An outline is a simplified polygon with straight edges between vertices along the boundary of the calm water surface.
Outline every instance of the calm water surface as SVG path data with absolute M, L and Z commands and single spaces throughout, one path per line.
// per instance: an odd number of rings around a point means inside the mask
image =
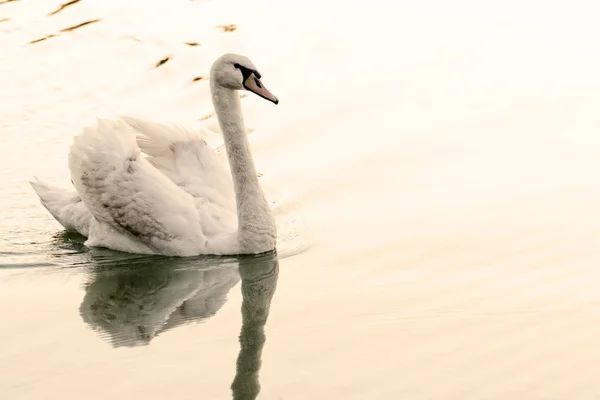
M 80 1 L 62 9 L 58 0 L 0 2 L 0 317 L 0 398 L 5 399 L 167 399 L 392 399 L 600 399 L 598 336 L 600 332 L 600 113 L 600 57 L 597 51 L 600 35 L 592 5 L 580 3 L 563 6 L 510 0 L 494 7 L 473 1 L 384 2 L 338 8 L 314 2 L 283 6 L 270 1 Z M 254 154 L 266 194 L 273 203 L 280 235 L 277 253 L 252 257 L 198 257 L 186 259 L 140 256 L 84 247 L 82 237 L 65 233 L 40 204 L 27 182 L 34 176 L 68 187 L 67 153 L 74 134 L 96 118 L 128 114 L 159 121 L 217 128 L 209 99 L 208 70 L 214 58 L 229 50 L 249 56 L 259 66 L 265 83 L 282 102 L 276 107 L 250 95 L 242 100 Z M 222 144 L 217 132 L 211 139 L 215 146 Z

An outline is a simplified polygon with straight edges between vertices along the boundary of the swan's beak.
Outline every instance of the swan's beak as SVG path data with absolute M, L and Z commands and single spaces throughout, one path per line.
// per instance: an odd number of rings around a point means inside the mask
M 246 89 L 253 92 L 261 97 L 274 103 L 274 104 L 278 104 L 278 99 L 268 90 L 264 86 L 258 77 L 253 73 L 248 76 L 248 77 L 243 84 Z

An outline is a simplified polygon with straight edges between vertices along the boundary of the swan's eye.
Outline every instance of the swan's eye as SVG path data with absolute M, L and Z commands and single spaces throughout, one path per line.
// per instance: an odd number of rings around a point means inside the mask
M 251 70 L 243 66 L 238 63 L 236 63 L 235 62 L 234 67 L 240 70 L 242 74 L 244 80 L 248 79 L 252 72 Z
M 254 79 L 255 83 L 258 88 L 262 88 L 261 82 L 255 77 Z

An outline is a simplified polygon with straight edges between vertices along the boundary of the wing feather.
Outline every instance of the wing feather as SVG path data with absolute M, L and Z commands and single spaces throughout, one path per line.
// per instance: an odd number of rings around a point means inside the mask
M 162 172 L 178 186 L 193 197 L 196 206 L 201 216 L 201 222 L 204 232 L 208 235 L 235 230 L 237 224 L 235 208 L 235 197 L 231 175 L 226 159 L 218 154 L 206 141 L 202 132 L 191 131 L 178 127 L 149 122 L 130 117 L 121 118 L 135 130 L 137 144 L 144 153 L 148 155 L 147 159 L 156 168 Z
M 98 120 L 96 127 L 84 129 L 83 133 L 76 137 L 69 155 L 69 166 L 73 183 L 83 202 L 95 218 L 111 226 L 121 232 L 125 232 L 146 245 L 158 253 L 170 255 L 189 255 L 198 254 L 206 239 L 201 227 L 199 215 L 191 195 L 179 187 L 163 173 L 155 168 L 142 154 L 136 142 L 135 134 L 129 125 L 122 121 Z

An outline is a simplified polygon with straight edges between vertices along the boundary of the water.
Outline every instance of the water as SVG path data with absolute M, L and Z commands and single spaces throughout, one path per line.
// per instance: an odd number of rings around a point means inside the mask
M 600 260 L 599 104 L 600 36 L 594 5 L 581 1 L 567 5 L 512 0 L 493 6 L 474 1 L 372 2 L 367 7 L 307 1 L 286 7 L 274 2 L 204 1 L 127 2 L 82 0 L 59 11 L 60 1 L 0 3 L 0 171 L 0 314 L 5 322 L 0 332 L 0 396 L 8 399 L 95 398 L 249 398 L 274 399 L 549 399 L 591 399 L 600 397 L 597 375 Z M 206 78 L 211 61 L 228 50 L 248 55 L 261 70 L 265 84 L 282 102 L 276 107 L 251 95 L 243 100 L 253 151 L 268 198 L 273 202 L 281 235 L 277 254 L 255 257 L 168 259 L 84 248 L 81 237 L 65 234 L 39 203 L 27 181 L 35 176 L 66 187 L 69 183 L 66 157 L 74 133 L 97 118 L 125 114 L 194 126 L 212 112 Z

